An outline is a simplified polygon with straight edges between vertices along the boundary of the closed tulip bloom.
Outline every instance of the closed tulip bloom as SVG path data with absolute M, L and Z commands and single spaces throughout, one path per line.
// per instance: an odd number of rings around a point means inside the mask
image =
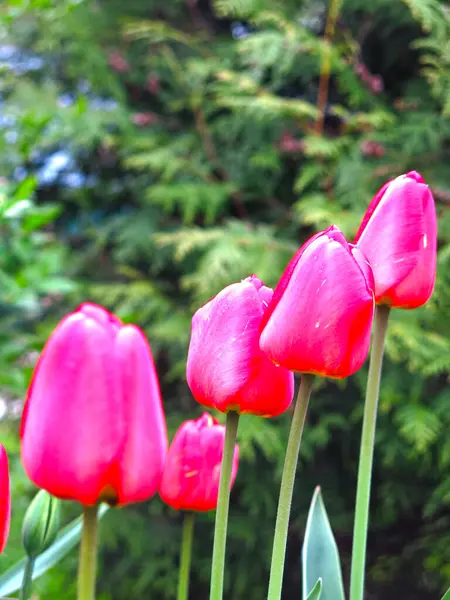
M 288 265 L 277 286 L 261 326 L 260 347 L 275 363 L 293 371 L 337 378 L 345 378 L 358 370 L 367 357 L 374 309 L 373 290 L 373 279 L 370 267 L 361 251 L 351 246 L 337 227 L 333 226 L 314 236 L 301 247 Z
M 272 289 L 265 287 L 257 277 L 251 276 L 245 280 L 228 286 L 196 312 L 192 320 L 192 329 L 187 364 L 187 381 L 194 396 L 200 404 L 226 412 L 230 410 L 273 418 L 287 409 L 292 400 L 294 386 L 292 373 L 273 364 L 259 348 L 259 331 L 262 320 L 273 293 Z
M 76 500 L 86 505 L 92 505 L 101 500 L 114 504 L 124 504 L 146 500 L 158 491 L 167 449 L 167 435 L 157 376 L 150 348 L 142 332 L 134 325 L 123 325 L 119 319 L 100 306 L 84 303 L 79 309 L 62 320 L 49 339 L 37 364 L 28 393 L 21 426 L 22 460 L 26 471 L 33 483 L 59 498 Z
M 0 553 L 2 553 L 6 545 L 10 528 L 11 509 L 10 486 L 10 482 L 8 460 L 6 452 L 3 446 L 0 443 Z
M 187 421 L 181 425 L 175 436 L 169 449 L 165 465 L 159 493 L 163 501 L 176 510 L 195 511 L 208 511 L 217 508 L 219 483 L 226 428 L 205 412 L 199 419 Z M 231 481 L 231 487 L 236 477 L 238 466 L 238 447 L 236 444 L 234 454 Z
M 412 171 L 385 184 L 374 197 L 365 215 L 355 238 L 355 242 L 370 262 L 375 277 L 375 299 L 378 304 L 385 304 L 395 308 L 412 309 L 425 304 L 433 292 L 436 275 L 436 259 L 437 229 L 435 205 L 432 194 L 419 173 Z

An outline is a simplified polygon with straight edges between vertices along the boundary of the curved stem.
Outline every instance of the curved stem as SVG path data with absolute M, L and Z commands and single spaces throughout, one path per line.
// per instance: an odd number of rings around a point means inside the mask
M 210 600 L 222 600 L 223 596 L 224 570 L 225 564 L 226 544 L 231 477 L 236 438 L 239 418 L 239 414 L 235 412 L 231 411 L 227 413 L 226 430 L 222 462 L 219 488 L 218 501 L 215 524 L 210 593 Z
M 303 374 L 297 398 L 288 441 L 282 477 L 276 522 L 271 566 L 268 596 L 268 600 L 280 600 L 281 596 L 288 529 L 295 477 L 301 440 L 314 377 L 313 375 Z
M 31 589 L 33 570 L 34 570 L 35 558 L 28 557 L 26 560 L 23 579 L 22 586 L 20 591 L 19 600 L 28 600 L 31 594 Z
M 368 522 L 369 522 L 369 513 L 372 467 L 379 393 L 385 340 L 390 309 L 388 306 L 376 306 L 374 330 L 369 368 L 363 421 L 357 487 L 354 527 L 351 572 L 350 600 L 363 600 Z
M 95 594 L 96 575 L 97 559 L 97 519 L 98 505 L 93 506 L 85 506 L 83 514 L 83 523 L 82 534 L 79 557 L 77 600 L 95 600 Z
M 178 585 L 177 600 L 188 600 L 189 589 L 190 571 L 192 551 L 193 534 L 194 526 L 194 513 L 190 512 L 186 512 L 184 518 L 181 551 L 179 573 Z

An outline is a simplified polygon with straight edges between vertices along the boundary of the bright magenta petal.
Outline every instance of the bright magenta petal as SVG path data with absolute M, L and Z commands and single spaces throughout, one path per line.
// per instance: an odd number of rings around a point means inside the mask
M 228 286 L 194 315 L 192 322 L 192 331 L 187 364 L 187 381 L 192 392 L 197 401 L 206 406 L 213 407 L 223 412 L 230 410 L 268 416 L 274 416 L 286 410 L 292 400 L 293 390 L 293 376 L 285 370 L 276 368 L 263 354 L 259 347 L 259 332 L 263 316 L 271 297 L 271 291 L 253 276 L 247 280 Z
M 368 209 L 356 237 L 357 244 L 372 265 L 375 281 L 375 297 L 377 303 L 402 308 L 414 308 L 423 304 L 428 300 L 434 287 L 436 266 L 436 241 L 437 233 L 434 201 L 429 190 L 418 173 L 410 172 L 386 184 L 376 195 Z
M 118 375 L 116 367 L 111 361 L 110 351 L 114 335 L 112 329 L 101 326 L 95 318 L 88 318 L 80 312 L 75 312 L 62 321 L 50 338 L 41 356 L 29 391 L 22 423 L 22 457 L 25 470 L 34 483 L 57 497 L 77 500 L 85 504 L 92 504 L 96 502 L 101 491 L 107 484 L 107 471 L 117 456 L 125 435 L 125 423 L 121 416 L 123 410 L 118 392 Z
M 225 428 L 206 413 L 195 421 L 186 421 L 177 432 L 170 447 L 165 466 L 160 488 L 161 499 L 173 508 L 180 510 L 209 511 L 215 509 L 217 505 L 220 474 L 225 434 Z M 238 465 L 238 448 L 236 444 L 233 463 L 231 487 L 235 481 Z
M 372 267 L 363 253 L 358 247 L 352 244 L 349 244 L 350 249 L 352 254 L 364 275 L 369 289 L 373 292 L 375 291 L 375 282 Z
M 415 266 L 404 279 L 391 289 L 388 295 L 388 300 L 391 305 L 401 308 L 410 309 L 416 308 L 426 303 L 432 295 L 435 283 L 436 275 L 437 237 L 437 225 L 435 205 L 431 192 L 427 188 L 422 195 L 424 232 L 420 242 L 421 246 L 418 256 L 417 262 Z
M 116 340 L 115 352 L 117 368 L 121 374 L 120 385 L 121 400 L 123 405 L 125 425 L 128 434 L 120 451 L 118 465 L 119 480 L 117 489 L 119 504 L 142 501 L 148 499 L 157 492 L 163 469 L 168 445 L 166 428 L 157 375 L 150 348 L 141 331 L 134 326 L 125 326 L 120 331 Z
M 333 227 L 306 243 L 295 266 L 281 277 L 283 292 L 270 307 L 272 314 L 261 334 L 260 346 L 273 362 L 294 371 L 338 378 L 347 377 L 359 369 L 367 357 L 373 313 L 373 297 L 365 276 L 352 255 L 351 250 L 339 230 Z
M 7 454 L 3 446 L 0 443 L 0 553 L 2 553 L 6 545 L 10 529 L 11 509 L 10 484 L 10 479 Z
M 196 399 L 203 404 L 213 407 L 223 406 L 229 398 L 235 395 L 248 379 L 252 357 L 257 349 L 257 333 L 263 310 L 257 291 L 251 283 L 243 283 L 229 285 L 204 307 L 198 310 L 192 321 L 192 332 L 187 365 L 187 380 Z

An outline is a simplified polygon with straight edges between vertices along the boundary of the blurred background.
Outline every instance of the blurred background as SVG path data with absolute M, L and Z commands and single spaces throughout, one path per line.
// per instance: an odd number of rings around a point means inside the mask
M 0 571 L 19 559 L 21 518 L 35 490 L 23 473 L 19 458 L 18 430 L 24 395 L 39 352 L 56 322 L 83 300 L 95 301 L 145 329 L 157 359 L 170 436 L 182 421 L 202 414 L 185 383 L 185 364 L 192 312 L 223 287 L 254 272 L 273 287 L 296 248 L 311 234 L 335 222 L 351 239 L 373 194 L 388 179 L 415 168 L 423 174 L 435 195 L 439 221 L 438 282 L 429 305 L 413 312 L 394 311 L 389 331 L 377 436 L 368 560 L 367 599 L 436 599 L 450 583 L 450 249 L 450 27 L 448 3 L 437 0 L 329 0 L 183 0 L 2 0 L 0 7 L 0 436 L 10 454 L 13 491 L 13 528 L 7 550 L 0 558 Z M 315 486 L 320 483 L 339 546 L 347 583 L 366 366 L 347 382 L 317 382 L 302 448 L 290 529 L 284 599 L 300 598 L 300 553 L 308 506 Z M 280 477 L 290 420 L 290 414 L 271 420 L 243 417 L 240 431 L 241 465 L 232 498 L 226 599 L 260 600 L 265 597 Z M 181 516 L 155 500 L 108 513 L 101 524 L 100 600 L 171 599 L 175 596 Z M 207 599 L 214 515 L 197 519 L 191 598 Z M 74 598 L 75 551 L 37 583 L 36 599 Z M 64 503 L 65 522 L 80 513 L 78 505 Z

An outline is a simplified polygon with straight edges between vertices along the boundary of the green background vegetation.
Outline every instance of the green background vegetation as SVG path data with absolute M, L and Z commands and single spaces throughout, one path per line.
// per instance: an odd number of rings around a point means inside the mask
M 412 169 L 420 170 L 435 194 L 439 221 L 439 259 L 437 289 L 427 307 L 411 312 L 394 311 L 389 331 L 377 437 L 369 542 L 367 599 L 433 599 L 450 584 L 450 271 L 450 28 L 448 3 L 437 0 L 344 0 L 331 45 L 323 37 L 328 4 L 315 0 L 13 0 L 0 4 L 0 394 L 7 406 L 0 433 L 11 458 L 13 493 L 13 527 L 7 550 L 0 558 L 0 570 L 20 558 L 20 521 L 34 490 L 20 466 L 18 432 L 21 405 L 37 353 L 61 316 L 89 298 L 144 328 L 157 358 L 170 435 L 184 419 L 202 414 L 186 385 L 184 373 L 191 317 L 197 307 L 226 285 L 254 273 L 273 287 L 294 251 L 309 235 L 335 222 L 351 240 L 369 200 L 385 180 Z M 347 582 L 366 366 L 348 382 L 317 381 L 301 453 L 290 529 L 284 599 L 300 598 L 300 553 L 307 509 L 315 486 L 320 483 L 341 552 Z M 265 596 L 280 476 L 290 419 L 290 414 L 271 420 L 244 417 L 240 429 L 241 465 L 232 498 L 226 599 L 260 600 Z M 105 600 L 174 598 L 181 517 L 155 500 L 108 513 L 103 522 L 99 598 Z M 214 515 L 205 515 L 197 519 L 192 598 L 207 599 Z M 75 552 L 36 585 L 37 596 L 50 600 L 74 597 Z M 323 130 L 317 103 L 321 60 L 327 52 L 331 67 Z M 65 521 L 79 513 L 79 506 L 64 504 Z

